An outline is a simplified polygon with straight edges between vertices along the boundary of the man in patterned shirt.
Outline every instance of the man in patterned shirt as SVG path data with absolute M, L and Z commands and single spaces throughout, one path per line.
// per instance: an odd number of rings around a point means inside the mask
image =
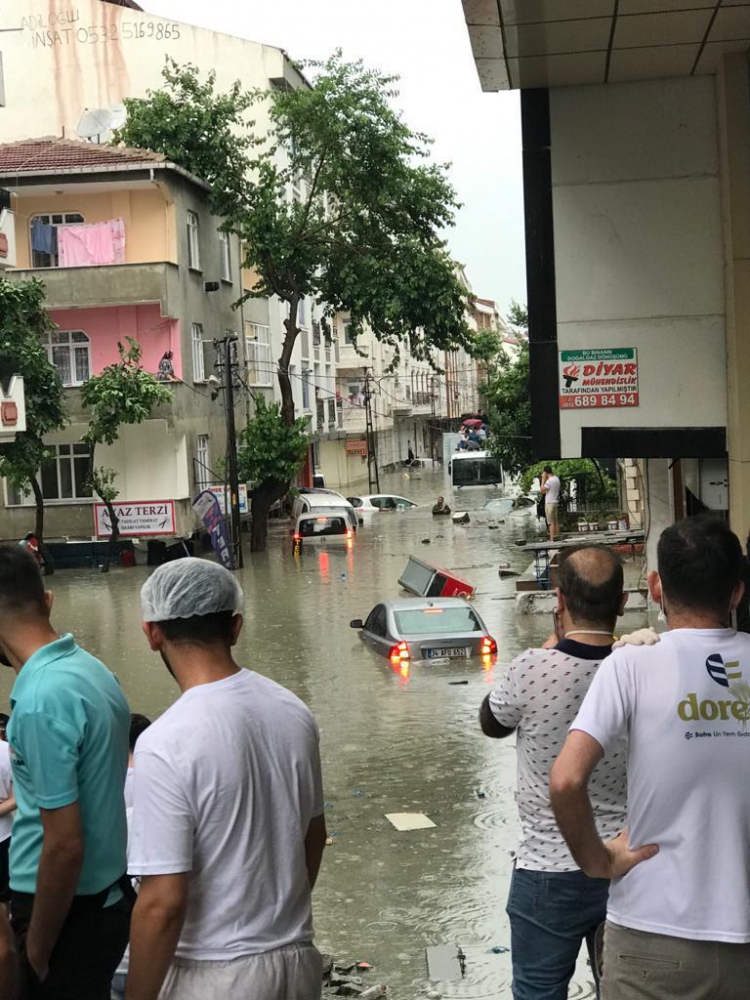
M 582 943 L 585 939 L 596 977 L 594 938 L 606 917 L 609 881 L 586 876 L 575 863 L 559 831 L 548 798 L 549 773 L 597 669 L 611 650 L 616 619 L 624 610 L 623 572 L 620 560 L 611 550 L 590 544 L 561 550 L 554 635 L 547 648 L 527 650 L 513 661 L 497 687 L 485 698 L 479 714 L 483 733 L 495 739 L 517 734 L 517 800 L 522 832 L 507 908 L 511 926 L 514 1000 L 565 1000 Z M 626 780 L 624 746 L 606 758 L 594 774 L 590 790 L 597 827 L 602 837 L 616 836 L 625 824 Z

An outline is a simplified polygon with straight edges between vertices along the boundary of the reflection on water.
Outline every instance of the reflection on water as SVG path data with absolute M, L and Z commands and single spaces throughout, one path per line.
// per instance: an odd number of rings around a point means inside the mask
M 508 952 L 509 930 L 504 911 L 518 830 L 514 800 L 515 742 L 484 739 L 476 723 L 478 706 L 501 668 L 523 648 L 545 639 L 551 623 L 543 615 L 516 619 L 513 581 L 497 578 L 500 561 L 523 573 L 530 560 L 512 542 L 537 530 L 535 512 L 501 513 L 482 507 L 496 492 L 490 488 L 450 493 L 439 473 L 385 477 L 381 485 L 425 505 L 410 511 L 370 514 L 351 547 L 333 544 L 292 553 L 287 523 L 272 524 L 268 553 L 250 557 L 240 576 L 245 592 L 245 628 L 238 646 L 238 660 L 288 686 L 311 706 L 321 727 L 328 820 L 334 843 L 327 851 L 315 901 L 318 944 L 341 957 L 368 959 L 378 966 L 377 981 L 388 981 L 393 1000 L 413 1000 L 427 986 L 424 947 L 436 944 L 459 943 L 468 957 L 467 976 L 463 982 L 435 984 L 445 998 L 510 997 L 510 957 Z M 414 663 L 394 672 L 389 662 L 366 649 L 348 624 L 352 618 L 365 617 L 377 600 L 400 596 L 397 581 L 410 553 L 463 574 L 477 589 L 476 604 L 499 645 L 498 662 Z M 103 575 L 90 571 L 63 572 L 52 578 L 55 626 L 71 631 L 119 675 L 133 710 L 155 717 L 173 701 L 177 691 L 159 657 L 150 652 L 140 629 L 139 588 L 149 570 L 139 567 Z M 398 834 L 385 818 L 386 812 L 426 812 L 437 828 Z M 454 510 L 469 509 L 472 522 L 464 527 L 431 515 L 430 506 L 442 492 Z M 584 999 L 595 995 L 584 962 L 569 996 Z M 5 704 L 11 680 L 10 671 L 0 680 L 0 696 Z

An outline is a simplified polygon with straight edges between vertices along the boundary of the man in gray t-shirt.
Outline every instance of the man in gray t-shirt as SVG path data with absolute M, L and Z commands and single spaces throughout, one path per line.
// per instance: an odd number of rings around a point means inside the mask
M 565 1000 L 582 942 L 586 940 L 592 960 L 595 931 L 605 921 L 609 881 L 587 878 L 573 859 L 558 828 L 549 802 L 549 772 L 601 661 L 610 654 L 615 623 L 624 606 L 622 565 L 614 552 L 596 545 L 563 550 L 560 568 L 555 637 L 550 648 L 528 650 L 513 661 L 495 689 L 484 699 L 479 716 L 484 734 L 497 739 L 517 733 L 517 796 L 522 832 L 507 908 L 511 923 L 514 1000 Z M 610 755 L 596 773 L 592 785 L 592 801 L 598 829 L 604 837 L 617 835 L 624 826 L 626 791 L 624 747 Z

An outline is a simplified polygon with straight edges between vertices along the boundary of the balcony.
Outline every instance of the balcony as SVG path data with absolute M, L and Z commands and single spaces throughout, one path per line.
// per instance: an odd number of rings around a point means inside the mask
M 337 368 L 343 370 L 358 371 L 371 366 L 370 353 L 367 348 L 362 348 L 363 354 L 357 353 L 353 345 L 338 342 L 338 352 Z
M 173 316 L 179 300 L 179 269 L 177 265 L 166 262 L 152 263 L 104 265 L 92 267 L 18 269 L 5 272 L 10 281 L 22 282 L 35 278 L 42 280 L 46 288 L 46 305 L 48 309 L 85 308 L 120 305 L 132 305 L 159 302 L 162 316 Z

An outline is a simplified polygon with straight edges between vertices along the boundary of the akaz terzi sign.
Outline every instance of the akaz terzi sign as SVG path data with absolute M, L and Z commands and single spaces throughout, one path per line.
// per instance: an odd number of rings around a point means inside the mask
M 560 351 L 560 387 L 559 404 L 561 409 L 574 409 L 616 407 L 633 407 L 639 405 L 639 392 L 637 352 L 636 348 L 600 349 L 593 348 L 574 351 Z
M 118 519 L 119 533 L 124 537 L 164 535 L 174 535 L 176 530 L 174 500 L 137 503 L 117 502 L 112 504 Z M 108 509 L 103 503 L 95 503 L 94 509 L 96 533 L 97 537 L 109 537 L 112 533 L 112 527 Z

